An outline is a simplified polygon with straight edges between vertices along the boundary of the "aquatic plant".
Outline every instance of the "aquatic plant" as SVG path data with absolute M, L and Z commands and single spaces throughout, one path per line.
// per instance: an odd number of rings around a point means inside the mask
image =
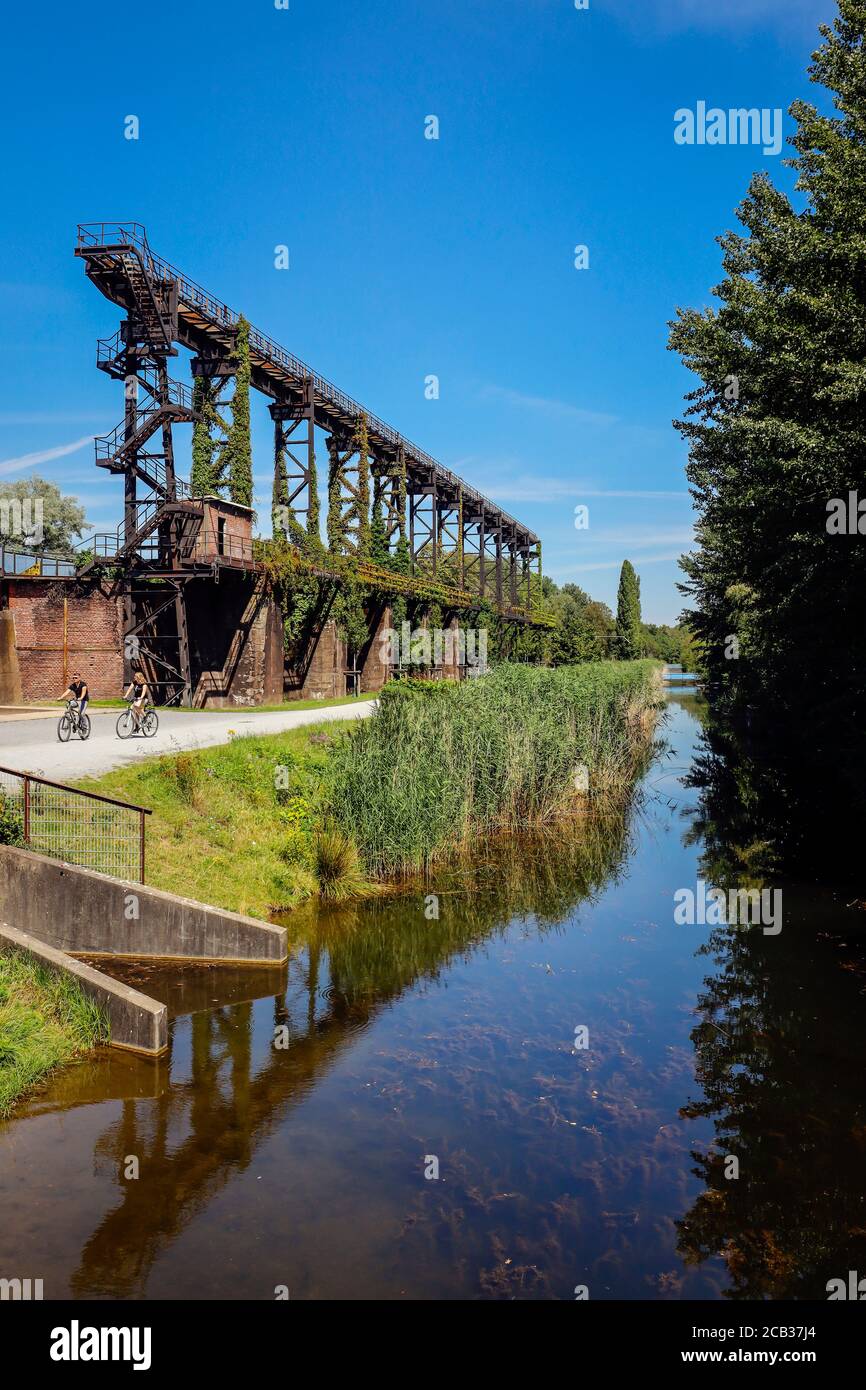
M 648 719 L 657 703 L 657 667 L 651 662 L 612 662 L 553 669 L 504 665 L 485 677 L 460 684 L 402 682 L 384 689 L 377 715 L 351 732 L 333 754 L 330 812 L 358 847 L 365 870 L 375 875 L 414 871 L 482 834 L 537 826 L 565 813 L 587 789 L 591 799 L 616 798 L 629 789 L 647 741 Z

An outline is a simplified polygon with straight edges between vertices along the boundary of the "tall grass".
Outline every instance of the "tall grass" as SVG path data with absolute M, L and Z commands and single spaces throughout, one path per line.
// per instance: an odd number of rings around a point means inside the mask
M 648 738 L 659 689 L 655 662 L 611 663 L 552 669 L 504 665 L 483 678 L 461 684 L 407 682 L 384 689 L 376 716 L 353 729 L 333 754 L 330 814 L 357 845 L 366 871 L 375 875 L 411 873 L 481 834 L 546 824 L 574 805 L 579 769 L 587 769 L 591 799 L 615 799 L 630 787 Z

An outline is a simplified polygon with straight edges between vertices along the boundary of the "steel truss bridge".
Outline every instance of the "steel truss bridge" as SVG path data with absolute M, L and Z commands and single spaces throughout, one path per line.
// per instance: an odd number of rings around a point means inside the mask
M 119 572 L 126 605 L 126 637 L 146 645 L 177 699 L 191 700 L 191 685 L 185 590 L 189 580 L 223 567 L 258 569 L 251 543 L 239 537 L 208 535 L 209 511 L 175 472 L 172 426 L 198 420 L 193 388 L 168 376 L 168 359 L 178 355 L 178 344 L 193 353 L 192 375 L 216 400 L 224 383 L 234 376 L 239 315 L 152 251 L 140 222 L 79 224 L 75 250 L 94 286 L 127 314 L 117 334 L 97 343 L 97 366 L 125 386 L 125 417 L 110 434 L 96 439 L 96 464 L 125 479 L 124 519 L 117 531 L 92 538 L 93 563 Z M 510 622 L 547 624 L 536 608 L 541 586 L 541 549 L 538 537 L 482 494 L 259 330 L 249 329 L 251 385 L 269 399 L 274 428 L 274 465 L 294 525 L 286 528 L 290 540 L 317 515 L 315 430 L 326 431 L 329 493 L 339 497 L 342 549 L 331 574 L 326 551 L 314 571 L 338 579 L 354 553 L 354 569 L 361 580 L 411 595 L 434 597 L 462 610 L 487 600 Z M 381 510 L 389 549 L 405 537 L 410 573 L 403 576 L 370 564 L 359 548 L 363 506 L 359 438 L 365 436 L 373 505 Z M 157 615 L 165 644 L 165 611 L 173 609 L 176 663 L 154 649 Z M 163 581 L 158 613 L 148 601 L 148 581 Z

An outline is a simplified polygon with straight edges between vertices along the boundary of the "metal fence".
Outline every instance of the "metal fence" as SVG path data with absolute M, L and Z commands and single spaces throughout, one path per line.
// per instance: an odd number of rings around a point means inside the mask
M 77 789 L 26 773 L 0 766 L 0 839 L 8 843 L 20 843 L 31 850 L 123 879 L 145 882 L 145 817 L 151 814 L 149 809 Z

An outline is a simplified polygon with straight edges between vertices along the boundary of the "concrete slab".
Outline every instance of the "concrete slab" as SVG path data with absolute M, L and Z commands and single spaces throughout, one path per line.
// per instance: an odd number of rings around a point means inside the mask
M 116 878 L 17 847 L 0 844 L 0 919 L 12 922 L 37 939 L 70 954 L 164 960 L 200 960 L 252 965 L 279 965 L 288 958 L 287 929 L 133 882 Z

